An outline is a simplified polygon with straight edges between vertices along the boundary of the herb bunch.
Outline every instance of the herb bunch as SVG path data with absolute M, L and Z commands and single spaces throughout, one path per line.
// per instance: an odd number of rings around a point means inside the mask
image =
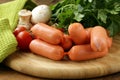
M 56 4 L 51 6 L 52 14 L 52 15 L 51 19 L 52 23 L 57 23 L 57 27 L 59 28 L 63 28 L 67 33 L 67 31 L 69 24 L 76 22 L 78 22 L 82 23 L 85 28 L 89 27 L 93 27 L 97 25 L 98 25 L 102 26 L 108 30 L 109 30 L 110 34 L 110 36 L 114 36 L 120 32 L 120 0 L 63 0 L 61 1 Z

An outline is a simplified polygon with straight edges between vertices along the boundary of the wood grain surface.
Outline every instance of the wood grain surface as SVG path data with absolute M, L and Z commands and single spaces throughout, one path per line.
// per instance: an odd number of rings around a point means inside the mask
M 76 62 L 68 60 L 58 61 L 54 61 L 47 58 L 36 55 L 30 52 L 24 52 L 18 51 L 9 56 L 5 61 L 6 65 L 15 70 L 22 73 L 28 74 L 34 76 L 46 78 L 64 79 L 76 79 L 89 78 L 98 77 L 110 74 L 115 73 L 120 71 L 120 49 L 119 51 L 120 45 L 120 35 L 116 35 L 113 40 L 113 44 L 109 52 L 109 54 L 104 57 L 87 61 L 84 61 Z

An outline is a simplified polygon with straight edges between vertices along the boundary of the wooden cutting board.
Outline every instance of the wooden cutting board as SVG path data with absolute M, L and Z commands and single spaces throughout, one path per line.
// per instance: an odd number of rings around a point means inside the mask
M 90 78 L 102 76 L 118 72 L 120 71 L 120 34 L 116 36 L 115 36 L 113 40 L 113 44 L 109 52 L 109 54 L 104 57 L 87 61 L 83 61 L 77 62 L 67 60 L 59 61 L 55 61 L 39 56 L 34 54 L 30 52 L 24 52 L 18 51 L 9 56 L 5 61 L 5 64 L 11 68 L 19 72 L 34 76 L 46 78 L 63 79 L 73 79 Z

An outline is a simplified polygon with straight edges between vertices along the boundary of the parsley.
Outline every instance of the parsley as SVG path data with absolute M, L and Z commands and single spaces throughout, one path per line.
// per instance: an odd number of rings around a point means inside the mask
M 102 26 L 110 31 L 110 36 L 114 36 L 120 32 L 120 0 L 63 0 L 61 1 L 56 4 L 51 6 L 52 11 L 52 15 L 51 19 L 52 23 L 56 23 L 59 25 L 56 27 L 65 29 L 65 31 L 67 31 L 69 24 L 76 22 L 79 22 L 83 24 L 85 28 L 88 27 L 93 27 L 97 25 L 101 25 Z

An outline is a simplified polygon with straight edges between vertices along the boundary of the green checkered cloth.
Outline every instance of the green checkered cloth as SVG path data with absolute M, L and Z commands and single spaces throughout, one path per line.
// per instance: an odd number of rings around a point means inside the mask
M 27 9 L 31 10 L 36 6 L 35 3 L 34 3 L 30 0 L 13 0 L 15 1 L 11 1 L 6 3 L 0 4 L 0 63 L 7 57 L 11 54 L 17 50 L 17 42 L 15 36 L 13 34 L 13 30 L 16 28 L 18 20 L 18 12 L 22 9 L 24 8 Z

